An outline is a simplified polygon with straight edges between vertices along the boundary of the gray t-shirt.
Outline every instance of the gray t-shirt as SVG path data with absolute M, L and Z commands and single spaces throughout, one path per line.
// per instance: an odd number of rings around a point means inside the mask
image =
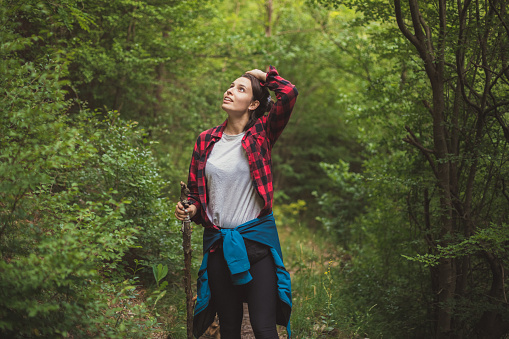
M 263 199 L 260 197 L 252 183 L 250 173 L 249 164 L 246 153 L 241 143 L 245 132 L 237 135 L 228 135 L 223 133 L 222 137 L 215 145 L 207 161 L 205 169 L 205 173 L 207 181 L 208 198 L 207 215 L 214 225 L 224 228 L 233 228 L 257 217 L 263 206 Z

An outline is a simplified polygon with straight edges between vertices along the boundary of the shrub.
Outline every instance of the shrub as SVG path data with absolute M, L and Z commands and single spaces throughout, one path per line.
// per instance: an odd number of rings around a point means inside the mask
M 66 53 L 55 52 L 36 62 L 26 62 L 18 57 L 18 53 L 42 38 L 38 37 L 23 38 L 3 30 L 2 38 L 5 43 L 1 51 L 0 79 L 2 91 L 0 98 L 0 290 L 0 337 L 52 337 L 65 336 L 70 333 L 80 336 L 105 337 L 135 337 L 146 338 L 156 325 L 152 306 L 136 299 L 140 289 L 137 273 L 128 275 L 121 264 L 127 252 L 134 248 L 138 249 L 137 257 L 170 263 L 171 251 L 177 239 L 167 229 L 169 209 L 166 198 L 161 198 L 161 189 L 167 184 L 158 174 L 158 167 L 150 152 L 150 144 L 134 122 L 124 122 L 113 112 L 102 118 L 84 109 L 71 117 L 67 113 L 71 105 L 78 101 L 66 99 Z

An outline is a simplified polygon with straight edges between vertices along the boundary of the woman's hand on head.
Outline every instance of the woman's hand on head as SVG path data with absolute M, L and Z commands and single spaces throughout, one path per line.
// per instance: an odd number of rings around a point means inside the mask
M 191 204 L 187 209 L 184 209 L 184 207 L 181 202 L 178 202 L 178 203 L 175 209 L 175 217 L 179 220 L 184 221 L 188 220 L 193 217 L 197 212 L 197 208 L 196 206 Z
M 245 73 L 250 74 L 257 78 L 259 81 L 264 82 L 266 81 L 266 76 L 268 75 L 264 72 L 258 69 L 255 69 L 248 71 Z

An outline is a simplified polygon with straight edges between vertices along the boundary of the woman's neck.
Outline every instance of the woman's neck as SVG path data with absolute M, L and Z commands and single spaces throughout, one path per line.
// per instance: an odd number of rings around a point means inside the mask
M 235 119 L 231 117 L 228 118 L 227 124 L 224 130 L 224 133 L 228 135 L 237 135 L 243 132 L 245 127 L 249 120 L 249 117 L 246 115 L 241 118 Z

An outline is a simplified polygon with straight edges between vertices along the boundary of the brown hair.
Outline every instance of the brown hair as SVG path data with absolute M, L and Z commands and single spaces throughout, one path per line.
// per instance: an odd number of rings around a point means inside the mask
M 266 87 L 262 87 L 259 80 L 254 76 L 246 73 L 242 75 L 242 77 L 250 79 L 252 88 L 253 96 L 252 100 L 255 101 L 255 100 L 259 101 L 259 106 L 254 110 L 250 110 L 250 118 L 243 131 L 246 131 L 254 125 L 257 120 L 265 114 L 265 113 L 270 111 L 274 103 L 270 97 L 269 91 Z

